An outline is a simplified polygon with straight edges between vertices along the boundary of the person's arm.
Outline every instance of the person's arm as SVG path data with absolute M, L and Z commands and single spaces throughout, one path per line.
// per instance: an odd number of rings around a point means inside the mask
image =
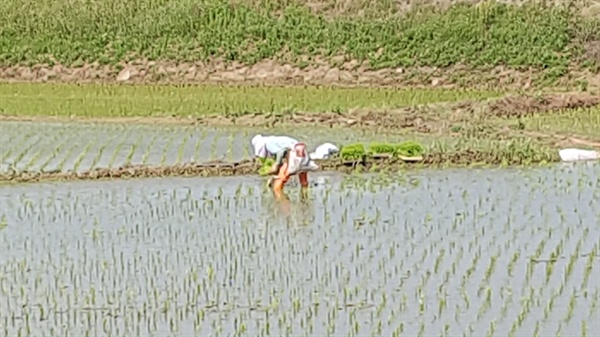
M 261 146 L 254 148 L 254 155 L 256 158 L 264 160 L 267 156 L 268 155 L 265 144 Z
M 276 152 L 275 157 L 275 162 L 269 172 L 269 174 L 274 174 L 278 173 L 279 170 L 290 149 L 287 147 L 283 147 L 280 151 Z

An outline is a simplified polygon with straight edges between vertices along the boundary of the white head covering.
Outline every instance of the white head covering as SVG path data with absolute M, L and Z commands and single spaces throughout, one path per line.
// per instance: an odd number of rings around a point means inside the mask
M 253 147 L 256 147 L 259 142 L 263 139 L 263 136 L 259 134 L 258 134 L 254 136 L 251 141 Z
M 266 156 L 266 152 L 264 148 L 266 144 L 266 141 L 262 135 L 258 134 L 253 137 L 251 141 L 253 149 L 254 149 L 254 155 L 262 157 Z

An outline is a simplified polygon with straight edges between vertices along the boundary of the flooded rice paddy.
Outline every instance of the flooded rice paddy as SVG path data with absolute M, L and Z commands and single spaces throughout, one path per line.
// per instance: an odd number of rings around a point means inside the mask
M 314 174 L 308 200 L 301 200 L 296 185 L 288 187 L 289 204 L 277 204 L 259 177 L 136 180 L 0 186 L 0 336 L 576 336 L 591 336 L 600 330 L 599 310 L 600 280 L 600 165 L 587 163 L 538 169 L 424 171 L 398 176 L 343 176 L 335 174 Z
M 192 161 L 201 162 L 212 160 L 236 161 L 252 157 L 250 140 L 256 133 L 273 134 L 285 133 L 308 142 L 311 150 L 320 144 L 326 142 L 338 142 L 342 144 L 355 141 L 399 141 L 407 140 L 400 135 L 382 135 L 373 132 L 339 129 L 334 132 L 326 128 L 300 128 L 286 127 L 265 129 L 257 128 L 223 128 L 183 126 L 108 124 L 82 124 L 13 122 L 0 122 L 0 173 L 11 170 L 41 172 L 57 171 L 64 172 L 70 171 L 81 172 L 96 168 L 112 168 L 121 167 L 127 164 L 164 165 L 173 165 Z

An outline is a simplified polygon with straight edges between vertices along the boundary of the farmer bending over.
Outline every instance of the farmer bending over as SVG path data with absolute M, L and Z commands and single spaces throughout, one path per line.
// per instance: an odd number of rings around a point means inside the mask
M 292 138 L 283 136 L 276 136 L 264 137 L 261 135 L 257 135 L 252 140 L 255 156 L 259 158 L 265 158 L 268 156 L 275 156 L 275 162 L 268 174 L 277 174 L 276 178 L 270 178 L 267 186 L 272 187 L 277 197 L 281 194 L 284 186 L 292 175 L 298 175 L 303 192 L 308 186 L 308 182 L 307 171 L 313 171 L 319 168 L 311 159 L 306 150 L 306 145 Z
M 268 173 L 270 175 L 277 174 L 281 168 L 282 165 L 292 147 L 299 142 L 297 140 L 287 136 L 263 136 L 259 134 L 252 138 L 252 145 L 254 149 L 254 155 L 262 162 L 269 157 L 275 157 L 275 162 Z

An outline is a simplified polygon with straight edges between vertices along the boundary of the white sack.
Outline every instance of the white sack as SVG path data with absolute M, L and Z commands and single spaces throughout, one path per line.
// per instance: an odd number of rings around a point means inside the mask
M 572 148 L 563 149 L 559 150 L 559 155 L 562 161 L 566 162 L 586 160 L 595 160 L 600 159 L 600 152 L 596 151 L 579 149 Z

